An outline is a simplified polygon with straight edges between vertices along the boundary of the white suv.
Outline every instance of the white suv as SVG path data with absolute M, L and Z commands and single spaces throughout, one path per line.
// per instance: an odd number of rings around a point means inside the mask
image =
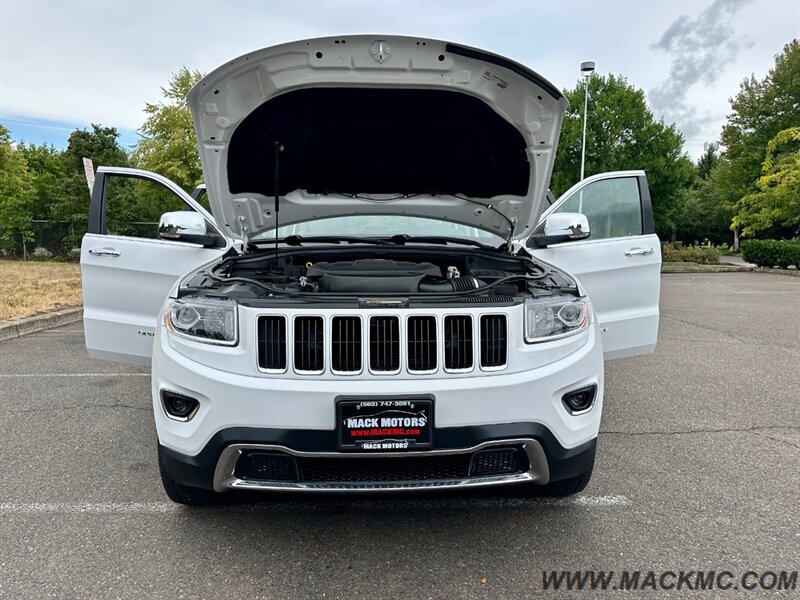
M 591 474 L 602 407 L 604 359 L 652 352 L 657 340 L 660 254 L 644 172 L 608 172 L 585 179 L 551 204 L 548 186 L 567 100 L 556 87 L 523 65 L 481 50 L 429 39 L 363 35 L 302 41 L 266 48 L 229 61 L 199 82 L 189 95 L 211 211 L 159 174 L 107 166 L 98 169 L 81 256 L 86 344 L 92 357 L 152 364 L 152 394 L 162 480 L 170 499 L 196 505 L 217 500 L 228 490 L 367 491 L 438 489 L 514 484 L 533 493 L 564 495 L 584 489 Z M 165 187 L 159 198 L 178 197 L 185 210 L 166 212 L 149 234 L 110 226 L 109 194 L 119 180 Z

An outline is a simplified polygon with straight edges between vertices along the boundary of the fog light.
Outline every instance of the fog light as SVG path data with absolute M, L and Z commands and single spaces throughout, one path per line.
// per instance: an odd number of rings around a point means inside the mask
M 199 407 L 199 402 L 195 399 L 173 392 L 162 390 L 161 394 L 163 407 L 168 417 L 180 421 L 187 421 L 194 417 Z
M 573 415 L 586 412 L 592 408 L 595 399 L 597 387 L 596 385 L 590 385 L 567 393 L 562 396 L 562 401 L 569 413 Z

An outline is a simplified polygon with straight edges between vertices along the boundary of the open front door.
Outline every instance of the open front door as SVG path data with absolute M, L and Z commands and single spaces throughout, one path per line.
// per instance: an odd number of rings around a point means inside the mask
M 156 174 L 135 169 L 100 167 L 97 171 L 90 207 L 88 232 L 82 240 L 81 263 L 84 310 L 84 325 L 86 345 L 90 356 L 113 361 L 149 364 L 156 321 L 168 293 L 178 277 L 222 255 L 230 246 L 230 241 L 224 238 L 214 224 L 212 216 L 176 184 Z M 159 222 L 161 214 L 187 209 L 200 213 L 206 222 L 207 241 L 203 244 L 159 238 Z
M 537 229 L 543 227 L 544 220 L 553 213 L 581 213 L 587 216 L 591 233 L 588 239 L 554 244 L 544 248 L 528 248 L 535 257 L 554 265 L 577 277 L 586 290 L 595 310 L 602 333 L 605 359 L 649 353 L 655 349 L 658 332 L 661 254 L 659 239 L 655 234 L 650 196 L 644 171 L 621 171 L 592 176 L 572 187 L 543 214 Z

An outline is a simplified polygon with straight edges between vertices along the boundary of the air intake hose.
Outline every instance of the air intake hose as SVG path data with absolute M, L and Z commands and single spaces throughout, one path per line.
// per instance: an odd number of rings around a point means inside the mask
M 465 277 L 458 277 L 451 279 L 435 281 L 428 281 L 422 280 L 419 284 L 419 291 L 426 293 L 435 293 L 462 292 L 470 290 L 478 289 L 485 286 L 486 283 L 471 276 Z

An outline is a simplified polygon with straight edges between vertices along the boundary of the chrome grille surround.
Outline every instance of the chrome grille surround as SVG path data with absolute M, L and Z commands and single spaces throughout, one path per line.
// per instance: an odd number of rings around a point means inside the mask
M 363 318 L 359 315 L 338 315 L 330 318 L 330 351 L 326 352 L 325 363 L 330 365 L 332 374 L 350 376 L 359 374 L 363 371 L 364 359 L 364 327 Z M 357 363 L 357 368 L 335 368 L 336 364 L 343 367 L 341 353 L 350 353 L 344 362 Z M 345 326 L 345 331 L 341 331 L 342 324 L 351 324 Z M 333 361 L 338 352 L 339 360 Z M 356 322 L 358 327 L 352 327 Z
M 401 319 L 396 315 L 384 315 L 370 315 L 369 320 L 369 326 L 367 334 L 368 362 L 370 372 L 379 375 L 394 375 L 399 374 L 402 368 L 402 339 L 406 336 L 401 336 L 400 329 Z
M 461 373 L 473 371 L 475 365 L 475 343 L 476 339 L 474 334 L 475 320 L 472 315 L 462 314 L 444 316 L 444 326 L 442 340 L 445 358 L 443 364 L 445 372 L 452 373 Z
M 435 316 L 424 314 L 407 315 L 405 324 L 406 360 L 407 372 L 422 375 L 436 373 L 439 365 L 440 334 L 438 321 Z
M 266 373 L 277 374 L 285 373 L 289 367 L 288 356 L 288 340 L 287 335 L 288 327 L 286 315 L 269 315 L 258 319 L 257 323 L 258 331 L 258 361 L 259 369 Z M 269 339 L 270 337 L 279 339 Z
M 312 375 L 324 373 L 329 354 L 326 350 L 328 345 L 330 327 L 325 318 L 319 315 L 302 315 L 298 314 L 293 317 L 291 335 L 287 335 L 287 346 L 293 349 L 292 363 L 295 373 Z M 312 335 L 315 339 L 313 348 L 308 346 L 312 341 Z M 303 368 L 307 366 L 313 366 L 316 368 Z
M 480 351 L 479 360 L 481 369 L 485 371 L 492 371 L 503 370 L 508 362 L 508 321 L 504 314 L 498 313 L 486 313 L 479 316 L 479 326 L 480 336 L 479 345 Z

